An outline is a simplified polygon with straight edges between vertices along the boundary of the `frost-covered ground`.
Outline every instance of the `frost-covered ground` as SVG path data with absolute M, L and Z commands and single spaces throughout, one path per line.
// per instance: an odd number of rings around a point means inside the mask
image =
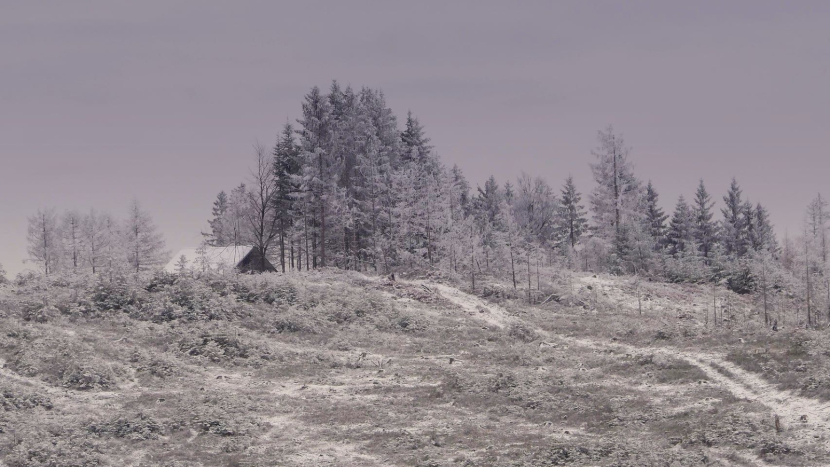
M 508 285 L 483 282 L 477 295 L 455 283 L 425 279 L 390 281 L 340 271 L 302 274 L 113 285 L 83 278 L 47 283 L 40 281 L 0 290 L 0 466 L 71 465 L 619 465 L 828 465 L 829 384 L 827 331 L 804 331 L 783 324 L 777 333 L 765 328 L 749 300 L 708 286 L 679 286 L 603 276 L 557 272 L 539 293 L 541 305 L 530 305 Z M 712 302 L 725 319 L 713 323 Z

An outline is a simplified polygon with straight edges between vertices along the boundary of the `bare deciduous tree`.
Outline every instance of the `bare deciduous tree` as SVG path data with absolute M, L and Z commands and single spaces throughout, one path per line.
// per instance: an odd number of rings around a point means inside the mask
M 29 260 L 39 265 L 46 276 L 58 270 L 60 254 L 61 254 L 59 228 L 55 209 L 49 209 L 39 209 L 36 214 L 29 218 L 28 233 L 27 235 Z
M 247 218 L 254 246 L 259 249 L 262 269 L 264 270 L 268 250 L 280 233 L 276 201 L 277 189 L 272 159 L 265 147 L 259 144 L 254 145 L 255 153 L 255 167 L 251 170 L 250 185 L 248 192 L 248 203 Z
M 165 254 L 164 250 L 165 242 L 149 214 L 143 210 L 137 201 L 133 201 L 129 209 L 128 217 L 124 226 L 124 236 L 127 255 L 129 265 L 136 273 L 157 266 L 163 262 Z

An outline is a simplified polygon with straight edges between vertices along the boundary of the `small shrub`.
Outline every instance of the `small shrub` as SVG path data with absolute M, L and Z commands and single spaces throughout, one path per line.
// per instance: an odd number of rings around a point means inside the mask
M 46 396 L 38 394 L 31 394 L 21 393 L 18 391 L 14 391 L 10 388 L 2 388 L 0 391 L 0 407 L 7 411 L 25 410 L 32 409 L 36 407 L 41 407 L 50 411 L 53 407 L 51 400 Z
M 87 427 L 87 432 L 100 436 L 114 436 L 120 438 L 127 438 L 134 441 L 153 439 L 157 439 L 163 432 L 163 428 L 161 424 L 153 418 L 142 413 L 140 413 L 133 417 L 120 417 L 102 424 L 92 424 Z
M 92 303 L 96 306 L 98 310 L 104 311 L 123 310 L 129 306 L 136 305 L 139 301 L 137 292 L 131 288 L 125 278 L 117 278 L 111 281 L 106 280 L 102 277 L 96 284 L 91 297 Z
M 180 344 L 180 350 L 189 355 L 194 356 L 202 356 L 216 363 L 228 359 L 249 357 L 249 349 L 239 339 L 230 337 L 223 335 L 216 335 L 204 334 L 198 338 L 186 340 Z
M 73 365 L 63 373 L 62 384 L 65 387 L 77 390 L 92 390 L 111 389 L 116 387 L 115 378 L 111 371 L 98 369 L 90 366 L 78 365 Z
M 538 334 L 531 328 L 521 323 L 512 323 L 508 328 L 508 336 L 519 340 L 523 342 L 532 342 L 538 338 Z
M 54 307 L 38 303 L 28 302 L 21 305 L 21 312 L 23 320 L 39 323 L 45 323 L 56 317 L 60 312 Z

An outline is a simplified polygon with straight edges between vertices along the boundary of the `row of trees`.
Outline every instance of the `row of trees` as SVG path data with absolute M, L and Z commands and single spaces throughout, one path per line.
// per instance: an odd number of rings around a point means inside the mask
M 819 196 L 810 204 L 802 234 L 779 244 L 765 207 L 748 201 L 734 178 L 724 196 L 720 216 L 702 179 L 692 197 L 680 196 L 671 215 L 662 211 L 656 186 L 637 177 L 625 139 L 610 127 L 599 131 L 591 169 L 595 184 L 585 200 L 570 176 L 556 189 L 543 179 L 523 174 L 514 182 L 499 183 L 493 176 L 473 191 L 458 166 L 445 167 L 417 118 L 408 113 L 401 129 L 382 92 L 366 87 L 356 91 L 333 82 L 327 94 L 315 86 L 302 100 L 302 118 L 283 127 L 272 149 L 257 144 L 251 177 L 228 193 L 218 193 L 204 242 L 212 246 L 255 245 L 283 271 L 331 267 L 383 273 L 417 269 L 440 269 L 468 277 L 474 289 L 477 277 L 488 275 L 509 279 L 515 288 L 539 288 L 541 266 L 556 264 L 578 269 L 641 275 L 678 282 L 722 282 L 740 293 L 757 293 L 766 313 L 783 300 L 805 313 L 807 324 L 830 323 L 830 271 L 828 267 L 827 227 L 830 219 L 826 201 Z M 84 216 L 69 211 L 59 218 L 53 210 L 40 211 L 30 219 L 29 238 L 30 257 L 48 274 L 63 269 L 112 270 L 116 260 L 135 272 L 160 264 L 164 245 L 150 219 L 135 203 L 123 223 L 93 211 Z
M 94 273 L 138 272 L 153 269 L 164 263 L 168 254 L 164 249 L 165 243 L 151 217 L 135 200 L 130 206 L 124 219 L 120 220 L 107 213 L 99 212 L 93 209 L 84 214 L 72 209 L 59 214 L 55 209 L 41 209 L 28 219 L 28 249 L 29 261 L 37 265 L 44 274 L 49 275 L 63 271 L 88 271 Z
M 543 179 L 523 175 L 514 183 L 499 184 L 493 176 L 473 192 L 459 167 L 444 167 L 418 119 L 409 112 L 401 130 L 382 93 L 365 87 L 358 92 L 334 82 L 327 94 L 315 87 L 305 96 L 297 126 L 286 124 L 271 151 L 257 145 L 255 167 L 248 182 L 216 197 L 206 239 L 212 245 L 254 244 L 275 260 L 281 270 L 335 266 L 339 268 L 388 272 L 406 268 L 441 268 L 475 277 L 484 274 L 509 276 L 518 287 L 517 275 L 530 280 L 532 268 L 558 261 L 579 268 L 661 276 L 677 281 L 728 280 L 737 289 L 755 287 L 738 279 L 748 266 L 740 262 L 763 251 L 777 259 L 780 250 L 764 206 L 747 202 L 735 180 L 724 198 L 723 218 L 716 221 L 711 198 L 702 180 L 691 204 L 680 198 L 671 218 L 660 209 L 658 193 L 651 182 L 644 183 L 636 176 L 630 157 L 631 150 L 611 127 L 600 131 L 591 167 L 596 185 L 588 196 L 591 218 L 571 177 L 557 190 Z

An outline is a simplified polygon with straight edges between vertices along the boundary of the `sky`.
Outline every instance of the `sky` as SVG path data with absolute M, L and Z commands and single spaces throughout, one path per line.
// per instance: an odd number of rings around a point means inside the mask
M 749 199 L 767 206 L 780 235 L 798 233 L 806 204 L 821 191 L 830 197 L 830 2 L 700 1 L 609 2 L 605 1 L 326 1 L 83 1 L 5 2 L 0 21 L 0 261 L 10 277 L 25 268 L 27 217 L 43 207 L 87 211 L 92 207 L 123 217 L 131 200 L 136 199 L 152 214 L 172 251 L 199 243 L 217 192 L 233 188 L 247 177 L 255 142 L 272 145 L 282 125 L 299 117 L 301 98 L 314 84 L 327 89 L 331 81 L 382 89 L 402 125 L 407 109 L 419 118 L 444 162 L 459 165 L 475 187 L 492 174 L 501 182 L 515 179 L 522 171 L 545 178 L 558 189 L 569 174 L 584 194 L 593 188 L 589 165 L 598 130 L 610 124 L 625 137 L 638 177 L 653 181 L 668 211 L 681 194 L 691 198 L 701 177 L 719 203 L 734 175 Z

